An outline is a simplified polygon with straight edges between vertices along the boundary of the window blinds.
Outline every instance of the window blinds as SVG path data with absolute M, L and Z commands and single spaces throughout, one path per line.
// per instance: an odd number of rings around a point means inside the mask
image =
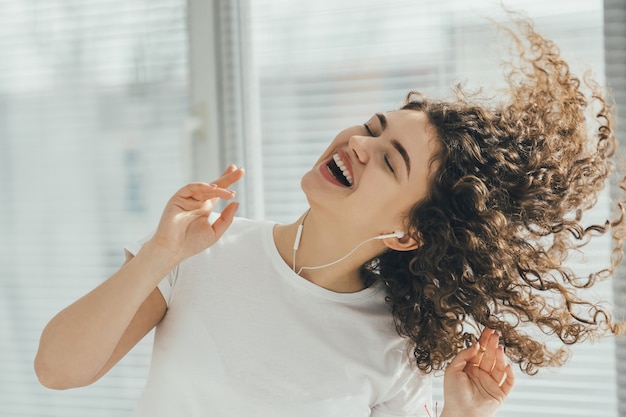
M 130 416 L 146 379 L 150 348 L 150 336 L 119 363 L 109 374 L 91 387 L 59 392 L 42 388 L 33 373 L 33 360 L 42 328 L 53 315 L 107 278 L 123 261 L 122 246 L 151 232 L 167 199 L 182 183 L 179 149 L 180 130 L 187 108 L 187 38 L 184 1 L 177 0 L 17 1 L 2 0 L 0 10 L 0 415 L 8 417 Z
M 611 90 L 618 111 L 621 116 L 616 127 L 616 134 L 620 141 L 622 146 L 626 146 L 626 128 L 623 115 L 626 108 L 626 2 L 619 0 L 605 0 L 604 28 L 605 40 L 605 52 L 607 84 Z M 617 341 L 617 361 L 618 407 L 620 417 L 626 414 L 626 340 L 622 338 Z M 615 303 L 618 310 L 618 318 L 626 321 L 626 269 L 623 263 L 617 273 L 617 278 L 614 283 L 615 297 Z
M 299 180 L 339 131 L 345 127 L 365 122 L 375 112 L 399 108 L 408 90 L 419 90 L 430 96 L 446 97 L 454 84 L 465 81 L 468 88 L 497 88 L 502 77 L 501 59 L 507 57 L 507 49 L 498 42 L 498 35 L 486 18 L 504 19 L 498 2 L 449 0 L 435 1 L 320 0 L 306 3 L 283 0 L 250 1 L 256 68 L 259 77 L 266 217 L 283 222 L 293 222 L 306 208 L 306 202 L 299 188 Z M 563 369 L 542 371 L 537 377 L 525 377 L 518 371 L 517 386 L 499 415 L 505 417 L 540 416 L 617 416 L 616 362 L 614 340 L 608 339 L 599 343 L 574 347 L 572 360 Z M 603 1 L 527 1 L 503 2 L 508 7 L 526 12 L 535 21 L 539 32 L 557 42 L 577 73 L 591 66 L 598 81 L 603 82 L 604 61 L 603 46 Z M 580 271 L 608 262 L 610 243 L 606 240 L 587 247 L 587 259 L 573 259 L 573 266 Z M 600 298 L 611 299 L 611 287 L 610 283 L 598 288 Z M 607 196 L 603 196 L 594 217 L 606 215 Z M 441 395 L 440 379 L 435 391 Z

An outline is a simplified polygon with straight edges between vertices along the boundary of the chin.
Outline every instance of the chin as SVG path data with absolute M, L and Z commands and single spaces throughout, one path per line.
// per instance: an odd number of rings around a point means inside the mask
M 313 178 L 314 174 L 313 169 L 303 175 L 300 181 L 300 187 L 306 197 L 306 199 L 310 202 L 309 194 L 316 188 L 319 188 L 319 183 L 315 185 L 315 179 Z
M 326 188 L 322 178 L 317 173 L 317 165 L 312 169 L 303 175 L 300 182 L 300 187 L 310 207 L 313 207 L 328 204 L 330 198 L 333 198 L 329 195 L 327 187 Z

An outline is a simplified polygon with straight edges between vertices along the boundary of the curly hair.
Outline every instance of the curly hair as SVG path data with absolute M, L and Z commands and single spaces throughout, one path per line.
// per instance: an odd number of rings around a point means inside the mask
M 541 367 L 562 365 L 568 358 L 567 345 L 619 330 L 620 325 L 613 322 L 607 309 L 582 298 L 581 290 L 610 275 L 621 261 L 624 224 L 623 200 L 616 203 L 616 218 L 603 224 L 583 225 L 583 214 L 594 206 L 614 167 L 612 159 L 616 151 L 616 142 L 611 125 L 611 108 L 597 84 L 587 77 L 580 79 L 571 74 L 556 45 L 535 32 L 532 23 L 521 19 L 515 22 L 521 36 L 508 30 L 518 50 L 515 63 L 509 63 L 505 75 L 508 85 L 507 102 L 489 106 L 459 89 L 456 99 L 449 101 L 430 100 L 417 93 L 409 93 L 403 108 L 425 113 L 441 146 L 433 161 L 429 195 L 411 209 L 407 219 L 407 229 L 423 245 L 410 252 L 387 251 L 365 266 L 365 271 L 374 274 L 386 284 L 387 296 L 398 332 L 411 340 L 416 364 L 423 371 L 440 370 L 459 351 L 475 340 L 474 334 L 482 327 L 497 329 L 507 356 L 526 373 L 533 374 Z M 613 247 L 610 266 L 581 278 L 564 265 L 567 257 L 594 237 L 611 232 Z M 555 348 L 545 342 L 544 337 L 562 342 Z

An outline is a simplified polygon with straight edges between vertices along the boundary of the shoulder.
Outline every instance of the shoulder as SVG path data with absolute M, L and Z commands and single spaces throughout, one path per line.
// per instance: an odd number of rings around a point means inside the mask
M 241 266 L 244 257 L 250 258 L 254 254 L 258 258 L 264 258 L 267 256 L 259 256 L 267 253 L 267 242 L 271 234 L 273 223 L 265 220 L 256 220 L 239 217 L 235 217 L 228 228 L 218 241 L 208 248 L 197 254 L 187 259 L 180 264 L 183 269 L 191 267 L 192 269 L 201 268 L 206 271 L 215 270 L 221 266 L 230 265 L 231 268 Z M 219 213 L 213 213 L 208 219 L 212 223 L 219 217 Z
M 222 248 L 226 248 L 234 246 L 247 247 L 253 246 L 261 249 L 268 236 L 271 236 L 271 231 L 273 227 L 274 223 L 266 220 L 258 220 L 239 217 L 235 217 L 232 223 L 223 235 L 210 250 L 216 251 Z M 210 221 L 213 221 L 210 217 Z
M 243 217 L 234 217 L 232 223 L 224 234 L 224 237 L 230 237 L 242 234 L 260 233 L 268 228 L 272 228 L 275 223 L 267 220 L 263 220 L 251 219 Z M 212 224 L 220 215 L 220 213 L 212 213 L 209 217 L 209 220 Z

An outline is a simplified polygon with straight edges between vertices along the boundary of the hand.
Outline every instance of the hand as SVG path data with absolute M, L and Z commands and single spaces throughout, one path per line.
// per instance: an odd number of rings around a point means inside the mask
M 441 417 L 494 417 L 513 387 L 515 378 L 511 365 L 507 363 L 503 350 L 499 345 L 499 336 L 492 329 L 485 329 L 482 333 L 478 342 L 473 346 L 460 352 L 447 367 L 444 376 L 444 406 Z
M 157 230 L 149 243 L 152 248 L 156 248 L 161 252 L 165 252 L 166 256 L 171 257 L 172 263 L 176 264 L 189 257 L 198 253 L 214 244 L 228 228 L 232 222 L 238 203 L 234 202 L 228 204 L 217 219 L 210 225 L 208 217 L 220 199 L 232 199 L 236 194 L 227 188 L 244 177 L 244 170 L 231 165 L 224 172 L 221 177 L 211 184 L 203 183 L 191 183 L 180 189 L 168 202 L 163 213 Z

